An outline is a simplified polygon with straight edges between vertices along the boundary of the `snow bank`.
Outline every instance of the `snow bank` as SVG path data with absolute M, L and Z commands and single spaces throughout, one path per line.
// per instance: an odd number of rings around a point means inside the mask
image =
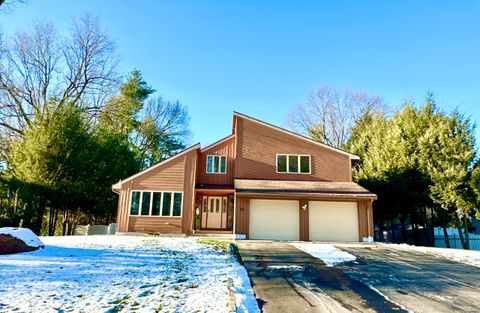
M 353 255 L 341 250 L 335 247 L 331 244 L 305 243 L 293 243 L 292 245 L 297 248 L 303 251 L 308 253 L 324 262 L 327 266 L 331 267 L 343 262 L 352 261 L 357 258 Z
M 2 227 L 4 228 L 0 228 L 0 234 L 10 235 L 11 236 L 20 240 L 24 242 L 27 246 L 35 248 L 42 248 L 45 246 L 44 245 L 40 240 L 30 229 L 26 228 Z

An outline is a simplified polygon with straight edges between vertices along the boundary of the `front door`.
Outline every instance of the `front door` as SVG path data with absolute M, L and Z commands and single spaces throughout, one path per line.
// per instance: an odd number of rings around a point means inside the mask
M 213 229 L 227 229 L 227 197 L 217 197 L 205 196 L 203 199 L 202 218 L 202 228 Z

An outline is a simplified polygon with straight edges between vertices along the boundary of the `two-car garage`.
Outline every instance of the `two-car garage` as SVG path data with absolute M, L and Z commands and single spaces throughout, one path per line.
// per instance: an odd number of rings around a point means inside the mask
M 249 239 L 256 239 L 285 240 L 300 240 L 300 227 L 307 227 L 300 224 L 300 210 L 304 210 L 308 211 L 308 239 L 312 241 L 359 241 L 359 219 L 357 206 L 357 202 L 335 201 L 309 201 L 307 206 L 301 207 L 298 200 L 280 200 L 250 199 L 249 228 Z

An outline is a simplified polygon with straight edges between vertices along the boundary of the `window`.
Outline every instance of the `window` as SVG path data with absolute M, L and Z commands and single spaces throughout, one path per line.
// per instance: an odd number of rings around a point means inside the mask
M 142 202 L 141 211 L 141 215 L 150 215 L 150 203 L 151 193 L 149 192 L 143 192 L 142 195 Z
M 131 205 L 130 214 L 133 215 L 138 215 L 139 211 L 140 195 L 142 193 L 138 192 L 132 192 L 131 201 Z
M 207 162 L 206 169 L 207 173 L 212 174 L 225 174 L 226 172 L 226 163 L 227 161 L 226 156 L 214 155 L 208 155 L 207 158 Z
M 280 173 L 294 173 L 311 174 L 311 155 L 297 155 L 281 154 L 277 154 L 276 158 L 277 172 Z
M 132 191 L 130 207 L 130 215 L 143 216 L 167 216 L 180 217 L 182 213 L 182 202 L 183 192 L 168 192 L 136 191 Z
M 151 215 L 154 216 L 158 216 L 160 215 L 161 203 L 161 192 L 154 192 L 153 194 L 152 207 L 152 211 Z
M 171 214 L 171 207 L 172 193 L 170 192 L 164 192 L 163 195 L 163 203 L 162 212 L 162 216 L 170 216 Z
M 182 198 L 182 194 L 180 193 L 174 193 L 173 206 L 173 211 L 172 216 L 180 216 L 181 214 Z

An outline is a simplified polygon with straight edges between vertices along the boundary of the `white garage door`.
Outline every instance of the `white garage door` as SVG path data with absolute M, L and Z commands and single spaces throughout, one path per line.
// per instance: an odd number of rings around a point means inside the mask
M 299 202 L 294 200 L 270 200 L 252 199 L 250 202 L 250 219 L 249 224 L 250 239 L 262 239 L 285 240 L 299 240 Z
M 358 221 L 357 202 L 337 202 L 315 201 L 309 201 L 309 239 L 312 241 L 359 241 Z

